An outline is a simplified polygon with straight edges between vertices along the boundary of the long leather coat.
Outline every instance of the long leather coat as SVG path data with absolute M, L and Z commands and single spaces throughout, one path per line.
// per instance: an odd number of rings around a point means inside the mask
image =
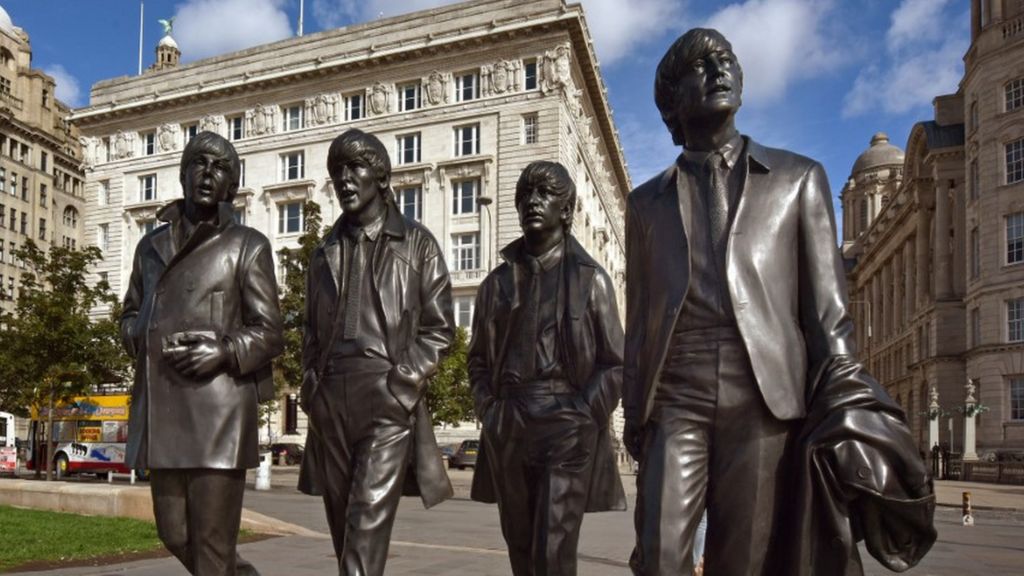
M 453 493 L 433 431 L 430 415 L 422 399 L 430 376 L 435 373 L 440 359 L 454 337 L 450 279 L 444 259 L 435 239 L 424 226 L 404 218 L 394 202 L 389 201 L 388 211 L 373 259 L 372 276 L 373 293 L 378 309 L 383 315 L 386 338 L 385 347 L 393 367 L 388 376 L 389 389 L 399 402 L 414 414 L 413 475 L 408 475 L 404 494 L 419 494 L 427 508 L 451 497 Z M 344 252 L 340 241 L 340 225 L 336 224 L 312 256 L 307 279 L 306 316 L 303 345 L 304 377 L 301 394 L 304 408 L 317 401 L 317 391 L 330 349 L 338 301 L 338 280 Z M 307 435 L 306 450 L 300 473 L 299 489 L 308 494 L 322 494 L 321 451 L 320 441 L 315 432 Z
M 173 228 L 183 216 L 184 203 L 181 199 L 163 208 L 158 216 L 167 223 L 144 236 L 136 248 L 130 281 L 124 300 L 121 328 L 124 347 L 135 360 L 135 382 L 132 394 L 126 462 L 136 468 L 203 468 L 226 469 L 250 468 L 258 466 L 258 401 L 274 395 L 270 361 L 283 350 L 282 324 L 270 242 L 262 234 L 251 228 L 235 224 L 230 204 L 219 205 L 219 225 L 199 224 L 183 246 L 176 246 Z M 203 381 L 183 376 L 162 357 L 163 338 L 183 331 L 206 331 L 218 338 L 228 338 L 234 350 L 236 368 Z
M 748 170 L 727 241 L 726 278 L 731 305 L 759 387 L 769 409 L 780 421 L 805 417 L 807 385 L 831 357 L 853 354 L 853 324 L 847 313 L 844 269 L 835 241 L 835 228 L 831 194 L 824 170 L 819 163 L 794 153 L 762 146 L 744 136 Z M 690 263 L 686 224 L 690 215 L 681 213 L 675 166 L 638 187 L 628 196 L 626 232 L 627 310 L 623 399 L 626 420 L 643 426 L 651 412 L 655 390 L 676 322 L 689 286 Z
M 625 497 L 613 450 L 608 419 L 618 404 L 621 395 L 623 334 L 612 282 L 609 276 L 573 236 L 568 236 L 564 255 L 565 287 L 564 302 L 558 302 L 557 338 L 569 381 L 579 392 L 598 420 L 599 430 L 593 472 L 588 494 L 586 512 L 626 509 Z M 477 295 L 473 331 L 468 360 L 471 384 L 478 410 L 496 396 L 501 364 L 506 352 L 512 313 L 522 304 L 517 297 L 516 267 L 512 265 L 523 241 L 520 237 L 501 252 L 506 262 L 495 269 L 483 282 Z M 481 443 L 471 491 L 471 499 L 494 504 L 497 479 L 492 476 L 484 443 Z

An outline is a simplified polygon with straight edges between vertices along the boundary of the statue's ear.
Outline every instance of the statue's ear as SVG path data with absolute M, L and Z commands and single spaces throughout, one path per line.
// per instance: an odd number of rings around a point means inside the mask
M 388 190 L 390 187 L 390 177 L 391 177 L 390 173 L 384 173 L 380 178 L 378 182 L 379 189 L 382 191 Z

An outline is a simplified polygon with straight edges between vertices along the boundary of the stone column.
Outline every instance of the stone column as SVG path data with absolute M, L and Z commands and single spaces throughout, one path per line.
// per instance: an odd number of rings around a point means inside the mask
M 905 268 L 905 289 L 904 294 L 905 298 L 904 309 L 904 322 L 908 324 L 915 311 L 916 294 L 915 291 L 915 251 L 914 238 L 912 237 L 907 240 L 904 250 L 905 256 L 904 262 Z
M 893 281 L 893 290 L 892 317 L 891 322 L 894 328 L 893 332 L 897 332 L 902 323 L 903 307 L 903 291 L 905 288 L 905 281 L 904 268 L 902 260 L 902 249 L 897 247 L 893 259 L 892 273 Z
M 949 299 L 953 296 L 952 283 L 952 274 L 949 233 L 951 222 L 951 218 L 949 202 L 949 187 L 948 180 L 936 178 L 935 193 L 934 266 L 934 294 L 936 301 Z
M 880 294 L 880 275 L 877 271 L 873 276 L 871 282 L 870 313 L 871 318 L 869 326 L 869 337 L 872 343 L 876 342 L 881 336 L 881 332 L 880 313 L 882 308 Z
M 930 212 L 927 206 L 922 204 L 918 210 L 917 231 L 915 240 L 916 246 L 916 304 L 915 309 L 920 309 L 926 306 L 928 274 L 928 257 L 930 217 Z
M 939 428 L 939 424 L 940 418 L 939 414 L 940 408 L 938 401 L 938 395 L 937 388 L 933 386 L 930 392 L 930 400 L 928 408 L 929 424 L 929 450 L 936 445 L 940 443 Z

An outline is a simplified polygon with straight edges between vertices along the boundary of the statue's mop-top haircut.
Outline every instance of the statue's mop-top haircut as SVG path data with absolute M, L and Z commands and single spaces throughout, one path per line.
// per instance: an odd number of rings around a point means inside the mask
M 180 163 L 179 178 L 183 179 L 188 166 L 197 155 L 204 153 L 211 154 L 228 163 L 231 177 L 231 187 L 227 201 L 232 201 L 237 193 L 238 188 L 240 184 L 241 168 L 239 157 L 235 148 L 228 140 L 218 134 L 208 131 L 198 133 L 188 142 L 183 151 Z
M 388 152 L 383 143 L 375 136 L 357 129 L 349 129 L 334 139 L 329 148 L 327 159 L 327 169 L 333 181 L 343 166 L 348 162 L 354 159 L 360 159 L 367 163 L 374 172 L 378 181 L 382 181 L 390 176 L 391 170 L 391 164 Z M 390 186 L 381 186 L 381 194 L 385 194 L 390 191 Z
M 718 51 L 732 51 L 732 47 L 728 40 L 717 30 L 702 28 L 693 28 L 678 38 L 667 51 L 657 67 L 654 90 L 655 101 L 664 122 L 672 135 L 674 143 L 681 146 L 685 144 L 681 118 L 677 118 L 676 95 L 677 87 L 682 77 L 687 73 L 692 62 Z
M 563 224 L 566 232 L 571 231 L 577 198 L 576 187 L 566 168 L 561 163 L 546 161 L 534 161 L 524 169 L 519 178 L 516 187 L 515 206 L 520 210 L 520 203 L 532 189 L 541 187 L 558 196 L 567 196 L 568 216 Z

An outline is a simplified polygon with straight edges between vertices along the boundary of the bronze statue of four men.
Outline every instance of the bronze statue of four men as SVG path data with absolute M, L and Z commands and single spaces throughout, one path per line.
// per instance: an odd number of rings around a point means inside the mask
M 856 360 L 828 182 L 818 162 L 740 136 L 733 123 L 742 96 L 743 72 L 727 40 L 714 30 L 694 29 L 679 37 L 658 66 L 654 99 L 681 153 L 673 165 L 629 194 L 626 215 L 626 328 L 623 332 L 611 278 L 571 234 L 577 199 L 571 174 L 558 162 L 534 161 L 521 172 L 514 199 L 523 235 L 500 251 L 504 261 L 480 284 L 467 362 L 477 416 L 482 423 L 482 443 L 470 495 L 477 501 L 497 503 L 513 574 L 520 576 L 574 576 L 583 513 L 627 508 L 611 439 L 610 416 L 622 398 L 625 418 L 624 447 L 639 464 L 632 571 L 637 575 L 687 575 L 693 572 L 692 541 L 701 515 L 708 511 L 706 575 L 861 574 L 857 541 L 892 571 L 916 564 L 935 540 L 932 485 L 899 408 Z M 261 233 L 234 222 L 231 202 L 238 188 L 239 159 L 229 141 L 205 131 L 188 143 L 180 165 L 184 197 L 160 212 L 166 222 L 138 243 L 122 321 L 125 346 L 137 360 L 128 464 L 150 470 L 159 537 L 191 573 L 201 575 L 256 574 L 235 552 L 245 474 L 257 461 L 256 404 L 272 395 L 270 361 L 284 346 L 270 244 Z M 326 164 L 342 213 L 311 258 L 307 280 L 301 403 L 310 423 L 299 488 L 323 499 L 341 575 L 382 576 L 400 495 L 417 493 L 428 508 L 452 496 L 422 396 L 454 336 L 451 284 L 442 251 L 427 228 L 403 216 L 393 197 L 388 151 L 375 136 L 351 128 L 332 142 Z

